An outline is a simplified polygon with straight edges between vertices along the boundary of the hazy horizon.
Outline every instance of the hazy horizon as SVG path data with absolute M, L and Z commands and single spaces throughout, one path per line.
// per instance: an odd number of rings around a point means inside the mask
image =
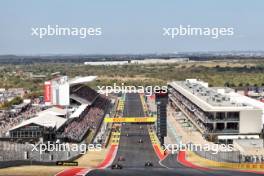
M 199 1 L 192 0 L 180 1 L 175 1 L 171 0 L 165 1 L 158 0 L 149 2 L 136 0 L 131 2 L 126 2 L 119 0 L 109 2 L 105 0 L 89 1 L 82 0 L 73 2 L 60 0 L 56 1 L 47 0 L 45 1 L 36 1 L 30 0 L 26 1 L 12 0 L 1 1 L 0 14 L 2 16 L 0 32 L 0 55 L 12 54 L 17 55 L 56 55 L 60 54 L 75 55 L 100 54 L 104 55 L 115 54 L 142 54 L 155 53 L 159 54 L 181 52 L 205 52 L 210 51 L 214 52 L 223 51 L 264 51 L 264 47 L 263 43 L 264 39 L 263 31 L 264 27 L 263 12 L 264 1 L 259 0 L 251 1 L 248 0 L 242 1 L 235 0 L 231 1 L 226 0 L 214 2 L 209 0 Z M 179 25 L 191 25 L 195 27 L 233 27 L 235 32 L 234 36 L 226 37 L 215 39 L 204 37 L 181 37 L 174 39 L 165 38 L 162 34 L 162 27 L 175 27 Z M 43 27 L 56 24 L 65 27 L 91 27 L 101 27 L 104 35 L 97 37 L 82 39 L 74 37 L 49 37 L 41 39 L 31 36 L 31 27 Z

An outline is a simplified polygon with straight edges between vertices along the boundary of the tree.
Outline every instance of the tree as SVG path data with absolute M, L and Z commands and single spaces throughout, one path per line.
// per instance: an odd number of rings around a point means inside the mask
M 224 86 L 226 87 L 230 87 L 230 83 L 229 82 L 225 82 Z
M 17 105 L 22 103 L 23 101 L 24 100 L 20 97 L 15 97 L 15 98 L 8 102 L 9 101 L 4 102 L 4 105 L 3 103 L 2 108 L 8 108 L 12 106 L 13 105 Z
M 244 84 L 243 83 L 239 83 L 238 87 L 239 85 L 239 87 L 243 87 Z

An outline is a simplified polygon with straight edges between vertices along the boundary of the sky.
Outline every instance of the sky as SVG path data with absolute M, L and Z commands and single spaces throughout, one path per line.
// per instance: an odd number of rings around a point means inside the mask
M 134 54 L 157 53 L 167 53 L 201 51 L 230 51 L 232 50 L 245 51 L 253 50 L 255 51 L 264 50 L 264 9 L 264 0 L 153 0 L 87 0 L 47 0 L 43 1 L 29 0 L 0 0 L 0 55 L 5 54 L 29 55 L 44 54 Z M 218 39 L 213 39 L 209 37 L 197 37 L 191 36 L 171 38 L 163 36 L 163 27 L 177 27 L 180 25 L 190 25 L 194 27 L 234 27 L 234 36 L 223 37 Z M 31 35 L 31 27 L 44 27 L 48 25 L 57 25 L 65 27 L 102 27 L 102 36 L 90 37 L 82 39 L 75 36 L 55 37 L 46 37 L 42 39 Z

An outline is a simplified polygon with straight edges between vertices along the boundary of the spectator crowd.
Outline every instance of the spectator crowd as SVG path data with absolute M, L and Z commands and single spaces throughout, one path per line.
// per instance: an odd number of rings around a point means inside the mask
M 20 109 L 10 110 L 4 110 L 0 112 L 0 137 L 4 135 L 9 129 L 17 125 L 23 121 L 24 120 L 29 119 L 33 117 L 39 112 L 41 111 L 41 108 L 38 106 L 33 106 L 30 104 L 29 104 L 24 107 Z
M 102 121 L 110 101 L 105 96 L 101 95 L 99 95 L 92 105 L 87 107 L 87 109 L 81 114 L 79 118 L 75 118 L 68 122 L 66 126 L 65 126 L 61 135 L 62 137 L 72 141 L 76 141 L 80 142 L 84 137 L 87 134 L 88 130 L 93 131 L 97 131 Z

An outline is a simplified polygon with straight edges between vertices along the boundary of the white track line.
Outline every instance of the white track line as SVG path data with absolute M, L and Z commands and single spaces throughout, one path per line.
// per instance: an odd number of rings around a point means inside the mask
M 172 169 L 163 164 L 161 162 L 166 159 L 169 155 L 166 156 L 166 157 L 159 161 L 160 166 L 165 167 L 163 168 Z

